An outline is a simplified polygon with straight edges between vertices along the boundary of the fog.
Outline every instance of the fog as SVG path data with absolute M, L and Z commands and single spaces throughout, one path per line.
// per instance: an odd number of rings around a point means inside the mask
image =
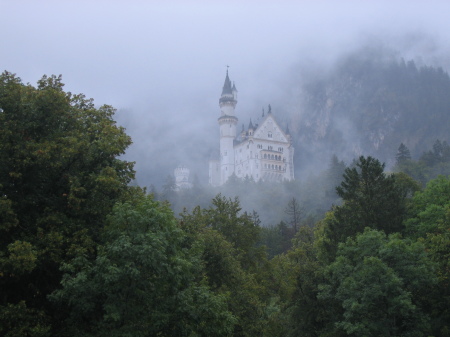
M 412 58 L 425 64 L 437 64 L 448 70 L 450 66 L 450 22 L 448 18 L 450 3 L 446 1 L 234 1 L 100 1 L 16 1 L 0 0 L 0 26 L 0 68 L 17 74 L 25 82 L 35 83 L 43 75 L 62 74 L 66 90 L 92 97 L 98 105 L 109 104 L 117 108 L 116 119 L 133 139 L 133 144 L 125 156 L 126 160 L 136 161 L 137 184 L 162 186 L 164 178 L 179 164 L 187 165 L 205 183 L 209 156 L 218 146 L 218 102 L 228 64 L 231 81 L 235 82 L 239 95 L 236 111 L 240 126 L 260 116 L 262 108 L 270 104 L 281 125 L 297 122 L 292 117 L 301 118 L 301 79 L 323 75 L 344 55 L 371 42 L 391 48 L 407 59 Z

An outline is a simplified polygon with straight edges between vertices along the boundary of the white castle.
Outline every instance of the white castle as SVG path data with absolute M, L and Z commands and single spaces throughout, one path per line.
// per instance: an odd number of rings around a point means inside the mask
M 251 119 L 247 131 L 243 125 L 241 133 L 237 136 L 236 127 L 239 119 L 235 116 L 235 109 L 237 102 L 237 90 L 235 84 L 231 85 L 227 70 L 225 81 L 219 103 L 221 114 L 218 120 L 220 131 L 220 158 L 209 161 L 209 183 L 214 186 L 219 186 L 225 183 L 233 173 L 238 178 L 250 177 L 254 180 L 274 181 L 294 180 L 293 158 L 294 150 L 288 128 L 284 132 L 276 121 L 272 113 L 270 105 L 267 114 L 263 114 L 261 123 L 253 125 Z

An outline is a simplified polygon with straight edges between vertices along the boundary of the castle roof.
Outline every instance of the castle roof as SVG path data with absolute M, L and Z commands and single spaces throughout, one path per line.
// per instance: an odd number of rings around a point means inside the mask
M 226 76 L 222 92 L 222 95 L 230 94 L 231 95 L 232 93 L 232 89 L 231 82 L 228 75 L 228 71 L 227 69 Z M 233 87 L 235 88 L 234 84 Z
M 253 129 L 254 129 L 254 127 L 250 118 L 249 127 L 248 125 L 248 130 Z

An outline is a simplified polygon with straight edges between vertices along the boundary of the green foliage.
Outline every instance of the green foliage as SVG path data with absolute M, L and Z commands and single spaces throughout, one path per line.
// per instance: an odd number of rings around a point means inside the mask
M 75 95 L 64 91 L 60 76 L 43 77 L 35 88 L 29 84 L 25 85 L 13 74 L 5 72 L 0 75 L 0 271 L 0 305 L 8 310 L 8 315 L 2 316 L 0 323 L 15 330 L 13 314 L 17 313 L 17 325 L 24 316 L 32 323 L 31 316 L 36 315 L 36 321 L 49 325 L 40 327 L 47 332 L 51 324 L 57 331 L 59 323 L 58 315 L 64 313 L 49 304 L 46 296 L 57 288 L 61 280 L 60 264 L 79 255 L 92 256 L 106 217 L 116 202 L 135 193 L 128 185 L 134 175 L 133 164 L 117 159 L 132 142 L 122 128 L 117 126 L 113 119 L 114 109 L 109 106 L 95 107 L 92 99 L 87 99 L 82 95 Z M 53 319 L 40 319 L 46 315 Z
M 450 172 L 450 147 L 446 141 L 441 142 L 438 138 L 433 145 L 432 149 L 423 153 L 418 161 L 411 160 L 411 158 L 398 161 L 394 169 L 396 172 L 403 172 L 409 175 L 413 178 L 418 181 L 424 186 L 431 180 L 436 178 L 440 175 L 448 175 Z
M 293 228 L 288 227 L 282 220 L 280 223 L 275 226 L 265 227 L 261 227 L 261 232 L 259 245 L 265 246 L 267 254 L 270 259 L 280 254 L 287 253 L 292 246 L 292 240 L 295 234 Z
M 288 256 L 293 266 L 295 281 L 295 289 L 290 299 L 286 301 L 288 305 L 286 310 L 289 317 L 290 328 L 287 336 L 318 336 L 319 331 L 324 332 L 333 324 L 332 317 L 334 306 L 331 302 L 318 299 L 319 288 L 319 284 L 323 282 L 323 273 L 324 265 L 319 258 L 316 241 L 319 234 L 318 228 L 302 227 L 294 240 L 294 245 Z
M 260 267 L 266 262 L 262 249 L 256 245 L 259 238 L 260 228 L 256 223 L 258 219 L 245 213 L 241 214 L 239 199 L 232 200 L 219 195 L 212 200 L 213 206 L 207 209 L 195 208 L 191 214 L 186 211 L 181 214 L 181 227 L 189 237 L 190 244 L 201 243 L 202 251 L 201 259 L 203 267 L 203 271 L 209 286 L 218 293 L 227 296 L 228 308 L 237 319 L 233 335 L 238 336 L 249 336 L 262 335 L 264 328 L 264 305 L 263 300 L 264 290 L 256 277 Z
M 433 326 L 436 334 L 445 336 L 444 331 L 449 331 L 450 313 L 450 177 L 439 176 L 438 178 L 429 182 L 424 190 L 415 194 L 413 199 L 412 214 L 406 223 L 407 229 L 410 236 L 420 239 L 426 246 L 431 259 L 437 263 L 438 287 L 434 288 L 429 296 L 433 298 Z
M 431 332 L 429 317 L 425 311 L 427 294 L 430 287 L 434 286 L 436 280 L 433 271 L 433 265 L 425 253 L 425 247 L 421 244 L 404 240 L 397 234 L 388 237 L 380 231 L 366 229 L 363 233 L 339 246 L 336 261 L 329 265 L 326 270 L 326 276 L 327 282 L 320 286 L 319 299 L 336 301 L 342 306 L 342 314 L 336 323 L 336 328 L 343 331 L 350 336 L 423 336 Z
M 258 250 L 255 243 L 259 240 L 260 228 L 248 213 L 239 214 L 241 210 L 238 198 L 231 200 L 219 194 L 212 201 L 213 207 L 205 210 L 206 224 L 218 231 L 223 235 L 228 242 L 232 243 L 234 248 L 239 252 L 241 263 L 247 268 L 254 264 L 258 254 Z
M 416 193 L 413 199 L 413 210 L 414 214 L 406 223 L 407 229 L 409 234 L 415 237 L 420 237 L 425 238 L 427 234 L 432 234 L 438 232 L 439 226 L 445 224 L 447 220 L 447 214 L 450 207 L 450 179 L 440 175 L 438 178 L 429 182 L 424 190 Z
M 50 332 L 50 328 L 48 323 L 48 319 L 43 312 L 35 309 L 31 309 L 27 307 L 24 301 L 21 301 L 16 304 L 9 304 L 0 306 L 0 320 L 3 324 L 0 324 L 0 334 L 5 337 L 21 337 L 25 336 L 30 337 L 46 337 L 51 336 Z
M 174 218 L 168 207 L 157 203 L 150 197 L 146 197 L 135 205 L 129 203 L 117 204 L 103 233 L 104 243 L 93 262 L 79 256 L 64 266 L 63 288 L 55 292 L 51 297 L 54 301 L 65 303 L 70 309 L 70 317 L 67 323 L 66 335 L 93 336 L 179 336 L 183 335 L 218 336 L 230 334 L 235 318 L 226 310 L 225 296 L 213 294 L 197 275 L 201 271 L 196 249 L 187 250 L 183 248 L 185 240 L 184 234 L 177 226 Z
M 403 231 L 403 220 L 406 215 L 406 206 L 407 188 L 405 184 L 397 183 L 395 175 L 387 176 L 384 172 L 384 165 L 374 158 L 361 156 L 354 166 L 346 168 L 341 185 L 336 188 L 337 193 L 343 200 L 343 204 L 332 209 L 320 223 L 320 234 L 317 239 L 320 249 L 321 258 L 328 263 L 334 260 L 339 241 L 344 242 L 348 237 L 352 237 L 361 232 L 367 227 L 382 230 L 388 233 Z
M 406 161 L 411 160 L 411 155 L 409 149 L 402 143 L 401 143 L 397 151 L 396 157 L 396 161 L 397 165 L 404 163 Z
M 402 223 L 404 216 L 404 197 L 396 183 L 394 175 L 387 176 L 384 172 L 384 164 L 381 164 L 378 160 L 371 157 L 366 158 L 361 156 L 356 163 L 356 167 L 346 169 L 344 175 L 341 185 L 336 188 L 338 195 L 344 200 L 344 204 L 335 209 L 335 216 L 340 228 L 335 228 L 335 231 L 340 231 L 339 240 L 343 242 L 347 237 L 363 231 L 364 227 L 369 227 L 383 230 L 387 233 L 397 232 L 402 230 Z
M 0 264 L 3 276 L 9 275 L 12 276 L 17 276 L 30 273 L 36 266 L 37 256 L 36 251 L 30 243 L 21 241 L 16 241 L 8 245 L 7 250 L 7 255 L 5 258 L 1 257 L 0 260 Z

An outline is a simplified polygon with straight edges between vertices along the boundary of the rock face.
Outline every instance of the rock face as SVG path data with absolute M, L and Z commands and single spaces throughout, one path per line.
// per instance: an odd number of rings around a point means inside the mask
M 427 149 L 438 139 L 449 141 L 450 113 L 450 77 L 441 68 L 425 67 L 417 68 L 414 61 L 387 59 L 381 55 L 364 52 L 349 57 L 339 63 L 328 76 L 304 82 L 298 91 L 291 109 L 294 123 L 293 134 L 295 146 L 304 157 L 295 159 L 303 163 L 309 158 L 313 158 L 311 164 L 317 164 L 324 161 L 328 163 L 333 153 L 347 161 L 360 155 L 372 155 L 389 165 L 393 163 L 398 146 L 403 143 L 410 149 L 413 157 L 421 155 Z

